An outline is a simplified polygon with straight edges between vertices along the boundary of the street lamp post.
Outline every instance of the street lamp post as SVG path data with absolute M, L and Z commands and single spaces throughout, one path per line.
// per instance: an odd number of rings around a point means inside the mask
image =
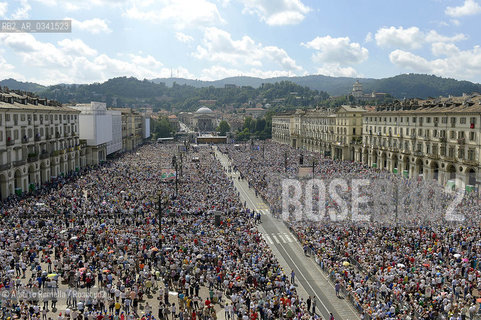
M 397 183 L 395 185 L 395 234 L 397 238 L 398 232 L 398 203 L 399 187 Z
M 183 176 L 183 157 L 181 152 L 180 154 L 180 158 L 181 162 L 180 171 L 181 176 Z
M 287 150 L 284 154 L 285 158 L 284 156 L 285 160 L 284 158 L 285 162 L 284 160 L 285 169 L 285 172 L 287 172 Z
M 313 158 L 312 163 L 312 176 L 314 180 L 315 168 L 315 161 Z
M 175 198 L 177 198 L 178 194 L 178 165 L 176 161 L 175 164 L 175 173 L 176 171 L 175 180 Z
M 159 249 L 162 250 L 162 209 L 163 211 L 162 204 L 162 195 L 163 194 L 159 193 L 158 204 L 158 218 L 159 236 Z
M 172 158 L 172 165 L 174 166 L 175 170 L 175 198 L 177 198 L 178 194 L 178 164 L 176 155 L 175 154 Z

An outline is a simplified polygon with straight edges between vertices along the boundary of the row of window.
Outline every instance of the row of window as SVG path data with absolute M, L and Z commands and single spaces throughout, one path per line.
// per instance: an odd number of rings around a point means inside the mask
M 32 128 L 26 129 L 28 130 L 23 129 L 19 130 L 17 129 L 13 130 L 13 136 L 11 131 L 9 130 L 6 131 L 6 135 L 8 140 L 17 140 L 20 138 L 26 138 L 30 139 L 34 137 L 34 136 L 40 138 L 44 136 L 44 133 L 49 134 L 53 137 L 55 133 L 61 134 L 61 130 L 57 127 L 51 127 L 45 127 L 45 131 L 43 127 L 35 128 L 35 132 Z M 68 134 L 76 131 L 76 125 L 71 125 L 70 127 L 66 126 L 64 128 L 64 132 Z M 3 141 L 3 132 L 4 131 L 0 130 L 0 141 Z
M 432 132 L 432 137 L 437 138 L 446 138 L 446 130 L 441 130 L 433 129 L 435 130 L 421 129 L 417 129 L 412 128 L 409 133 L 409 128 L 399 128 L 399 134 L 402 135 L 405 133 L 407 135 L 411 134 L 411 136 L 415 136 L 427 138 L 430 138 Z M 380 133 L 385 134 L 387 133 L 397 135 L 398 133 L 397 127 L 394 127 L 394 131 L 390 128 L 383 127 L 381 132 L 377 130 L 382 128 L 375 127 L 369 126 L 369 131 L 370 135 Z M 465 138 L 465 131 L 460 131 L 451 130 L 449 133 L 449 138 L 454 139 L 458 138 L 459 139 Z M 476 132 L 469 131 L 469 140 L 473 142 L 476 138 Z
M 443 156 L 454 157 L 455 153 L 456 147 L 451 145 L 447 147 L 443 145 L 434 144 L 432 145 L 428 143 L 418 143 L 416 144 L 405 141 L 404 144 L 404 151 L 420 152 L 426 155 L 439 155 Z M 374 146 L 379 146 L 393 148 L 398 148 L 398 144 L 397 140 L 392 141 L 394 142 L 384 140 L 381 142 L 375 140 L 370 140 L 371 143 L 370 144 Z M 466 148 L 458 145 L 457 159 L 464 159 L 466 154 Z M 467 160 L 475 160 L 475 148 L 468 148 L 467 153 Z M 403 147 L 403 143 L 399 143 L 399 148 Z M 369 142 L 369 138 L 366 138 L 366 143 Z M 445 152 L 448 151 L 448 153 Z
M 366 117 L 366 122 L 368 123 L 373 122 L 398 123 L 398 118 L 400 123 L 409 123 L 411 118 L 411 123 L 419 123 L 421 126 L 425 120 L 427 124 L 434 123 L 439 123 L 440 117 L 418 117 L 414 116 L 410 117 L 411 116 L 403 117 L 374 117 Z M 459 124 L 467 124 L 467 117 L 459 117 Z M 476 117 L 469 117 L 469 123 L 473 125 L 476 124 Z M 457 123 L 457 117 L 449 117 L 450 123 L 455 124 Z M 441 117 L 441 123 L 446 124 L 448 123 L 448 117 Z
M 62 114 L 64 115 L 56 114 L 50 114 L 46 115 L 33 113 L 33 121 L 38 121 L 39 119 L 42 124 L 44 120 L 46 121 L 50 120 L 50 122 L 62 120 L 65 122 L 76 121 L 78 117 L 76 114 Z M 32 114 L 27 114 L 23 113 L 19 114 L 13 114 L 13 116 L 9 113 L 5 113 L 5 121 L 10 122 L 13 117 L 13 119 L 14 125 L 18 125 L 19 117 L 21 122 L 26 122 L 24 121 L 32 122 Z M 0 114 L 0 125 L 2 125 L 2 114 Z

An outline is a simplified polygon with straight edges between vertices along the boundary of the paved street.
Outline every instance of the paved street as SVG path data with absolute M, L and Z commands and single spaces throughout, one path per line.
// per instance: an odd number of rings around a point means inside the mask
M 351 320 L 360 318 L 347 299 L 341 299 L 335 296 L 335 290 L 333 285 L 312 259 L 305 257 L 301 246 L 294 236 L 288 229 L 282 221 L 271 216 L 269 212 L 268 207 L 260 198 L 256 196 L 254 191 L 248 187 L 247 181 L 242 180 L 238 180 L 238 174 L 230 173 L 235 185 L 240 194 L 241 200 L 246 202 L 249 208 L 261 212 L 262 223 L 259 228 L 268 244 L 276 255 L 287 274 L 294 270 L 299 294 L 305 300 L 310 296 L 315 296 L 317 305 L 316 312 L 329 320 L 329 312 L 333 314 L 335 319 L 344 319 Z M 227 169 L 230 163 L 228 158 L 216 150 L 216 155 L 224 167 Z

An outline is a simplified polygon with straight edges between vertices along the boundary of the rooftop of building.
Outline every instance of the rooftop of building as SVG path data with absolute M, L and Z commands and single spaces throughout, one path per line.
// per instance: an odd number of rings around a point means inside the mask
M 266 109 L 259 107 L 255 107 L 251 108 L 246 108 L 245 111 L 266 111 Z
M 361 106 L 341 105 L 340 109 L 344 109 L 347 112 L 366 112 L 365 108 Z
M 421 114 L 426 113 L 481 113 L 481 94 L 473 94 L 471 95 L 466 95 L 454 97 L 445 97 L 426 99 L 408 99 L 401 101 L 397 101 L 391 104 L 378 107 L 376 110 L 370 112 L 383 113 L 417 113 Z
M 37 97 L 29 94 L 20 94 L 17 92 L 13 92 L 0 92 L 0 109 L 6 109 L 29 110 L 36 110 L 48 112 L 49 111 L 57 112 L 60 111 L 69 112 L 73 112 L 77 113 L 80 112 L 76 110 L 63 105 L 56 101 L 46 99 Z

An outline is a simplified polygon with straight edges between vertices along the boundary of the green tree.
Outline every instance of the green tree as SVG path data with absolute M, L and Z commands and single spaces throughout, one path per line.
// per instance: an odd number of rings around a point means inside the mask
M 160 118 L 162 119 L 156 120 L 152 119 L 152 132 L 155 134 L 156 138 L 162 138 L 171 137 L 172 135 L 172 131 L 173 131 L 167 118 L 165 117 Z
M 264 119 L 258 119 L 256 122 L 256 132 L 260 132 L 264 130 L 266 125 L 266 120 Z
M 226 133 L 230 131 L 230 125 L 226 122 L 228 121 L 222 120 L 219 124 L 219 125 L 216 130 L 216 131 L 220 133 L 218 134 L 222 136 L 226 135 Z
M 244 128 L 243 131 L 239 131 L 237 134 L 237 137 L 236 137 L 238 141 L 245 141 L 250 139 L 250 132 L 248 128 Z

